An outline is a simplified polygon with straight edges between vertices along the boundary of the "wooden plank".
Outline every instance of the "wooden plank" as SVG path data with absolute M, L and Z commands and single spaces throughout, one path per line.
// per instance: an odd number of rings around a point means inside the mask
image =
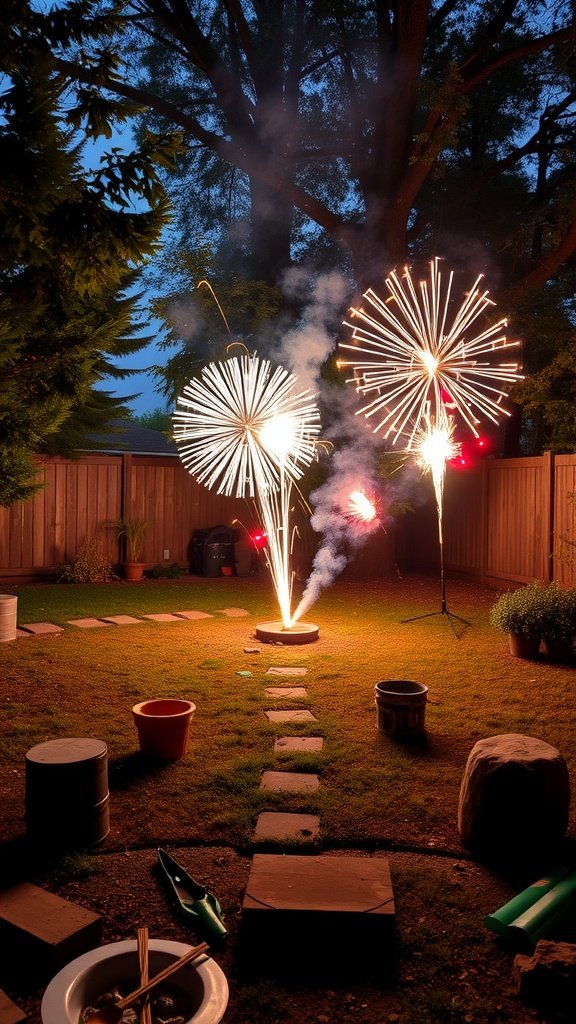
M 84 952 L 98 945 L 101 939 L 102 922 L 100 916 L 80 906 L 27 882 L 22 882 L 0 891 L 0 928 L 9 943 L 23 949 L 28 949 L 51 965 L 63 964 Z
M 22 1024 L 28 1019 L 26 1013 L 18 1006 L 0 989 L 0 1024 Z

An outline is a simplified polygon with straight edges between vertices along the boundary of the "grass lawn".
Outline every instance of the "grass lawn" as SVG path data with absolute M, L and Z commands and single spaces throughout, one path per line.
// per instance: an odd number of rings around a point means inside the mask
M 67 624 L 61 634 L 1 644 L 0 667 L 3 737 L 0 747 L 0 852 L 24 836 L 24 758 L 31 745 L 60 736 L 94 736 L 108 743 L 111 831 L 96 852 L 61 872 L 48 863 L 31 879 L 105 915 L 105 942 L 131 936 L 144 919 L 155 935 L 189 941 L 149 879 L 156 844 L 180 850 L 180 860 L 221 896 L 233 940 L 221 962 L 231 983 L 231 1002 L 224 1024 L 387 1024 L 513 1024 L 573 1022 L 573 1017 L 540 1015 L 522 1006 L 510 985 L 511 960 L 482 926 L 483 917 L 533 879 L 503 879 L 469 859 L 460 845 L 456 824 L 459 788 L 464 764 L 476 739 L 496 733 L 521 732 L 540 737 L 561 749 L 573 777 L 576 761 L 573 667 L 512 659 L 505 638 L 487 624 L 496 593 L 464 581 L 447 581 L 448 608 L 471 623 L 456 640 L 445 615 L 404 622 L 408 618 L 440 610 L 439 580 L 419 577 L 362 582 L 338 581 L 305 616 L 321 628 L 318 642 L 293 648 L 255 643 L 254 626 L 279 615 L 266 577 L 202 579 L 94 586 L 32 585 L 2 590 L 18 594 L 18 622 L 50 621 L 61 625 L 80 617 L 193 610 L 215 613 L 203 620 L 114 626 L 85 630 Z M 390 857 L 396 900 L 400 950 L 398 978 L 392 987 L 354 984 L 344 977 L 326 985 L 302 982 L 295 967 L 293 980 L 252 981 L 239 969 L 234 950 L 249 867 L 252 833 L 260 810 L 302 810 L 320 815 L 323 849 L 336 857 L 342 850 Z M 156 696 L 186 697 L 197 704 L 188 756 L 170 765 L 152 764 L 140 755 L 130 707 L 139 701 Z M 415 679 L 429 686 L 425 738 L 400 743 L 377 731 L 374 686 L 381 679 Z M 259 791 L 261 772 L 272 767 L 319 772 L 321 787 L 305 797 Z M 274 738 L 281 734 L 324 736 L 323 751 L 305 755 L 273 754 Z M 263 711 L 288 705 L 310 708 L 318 721 L 278 728 L 268 722 Z M 297 700 L 266 696 L 264 689 L 284 683 L 303 684 L 308 695 Z M 292 679 L 266 675 L 270 667 L 305 666 L 307 675 Z M 31 1024 L 36 1024 L 41 990 L 27 994 Z M 246 608 L 245 618 L 227 618 L 225 608 Z M 20 994 L 0 977 L 0 983 L 12 996 Z
M 4 812 L 0 828 L 5 839 L 22 828 L 23 775 L 11 776 L 33 744 L 62 735 L 87 735 L 105 739 L 109 748 L 112 831 L 108 843 L 113 846 L 174 841 L 221 842 L 242 848 L 248 845 L 257 815 L 262 809 L 298 809 L 321 814 L 323 841 L 328 846 L 404 845 L 458 850 L 456 811 L 462 768 L 476 739 L 499 732 L 521 732 L 538 736 L 561 749 L 571 770 L 576 766 L 572 667 L 513 659 L 507 652 L 506 638 L 487 625 L 494 592 L 464 582 L 447 583 L 448 607 L 472 624 L 455 640 L 445 615 L 405 623 L 400 620 L 439 608 L 438 582 L 432 578 L 338 583 L 325 593 L 306 617 L 320 626 L 320 641 L 302 646 L 259 645 L 260 654 L 244 654 L 244 646 L 254 646 L 253 625 L 277 617 L 275 602 L 265 578 L 126 585 L 78 586 L 47 585 L 19 587 L 19 621 L 66 622 L 69 618 L 196 609 L 216 613 L 210 619 L 172 623 L 151 622 L 86 630 L 68 625 L 60 636 L 33 637 L 2 645 L 4 738 L 1 755 Z M 159 696 L 187 697 L 197 705 L 189 754 L 184 760 L 162 767 L 147 762 L 139 755 L 130 706 L 142 700 Z M 286 699 L 265 697 L 265 687 L 287 681 L 265 675 L 271 666 L 305 666 L 307 697 L 290 703 L 311 709 L 318 721 L 280 729 L 280 733 L 317 734 L 326 739 L 322 753 L 274 755 L 272 746 L 279 729 L 265 719 L 264 709 L 286 707 Z M 425 741 L 397 743 L 376 731 L 374 684 L 385 679 L 417 679 L 429 687 Z M 259 792 L 261 771 L 277 767 L 319 771 L 320 789 L 307 797 Z M 246 618 L 227 618 L 217 611 L 232 606 L 248 610 Z

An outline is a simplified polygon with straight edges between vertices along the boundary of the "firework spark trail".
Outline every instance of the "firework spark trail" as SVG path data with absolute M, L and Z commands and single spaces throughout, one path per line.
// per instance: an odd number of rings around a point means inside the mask
M 473 434 L 478 437 L 477 425 L 482 415 L 497 423 L 500 414 L 511 415 L 501 404 L 507 395 L 500 385 L 521 379 L 516 362 L 494 363 L 492 354 L 518 347 L 519 341 L 507 341 L 504 318 L 474 334 L 476 320 L 495 304 L 479 286 L 482 275 L 478 277 L 450 321 L 453 298 L 453 271 L 445 288 L 437 257 L 430 262 L 430 276 L 416 287 L 408 267 L 404 271 L 404 284 L 393 270 L 385 280 L 389 295 L 384 302 L 371 288 L 363 295 L 369 308 L 350 309 L 350 317 L 362 323 L 344 322 L 352 331 L 352 343 L 340 343 L 340 348 L 355 352 L 355 359 L 339 359 L 339 365 L 353 367 L 353 377 L 347 378 L 368 401 L 358 412 L 369 418 L 380 415 L 373 433 L 383 430 L 386 438 L 392 435 L 393 445 L 403 433 L 408 435 L 407 450 L 412 450 L 417 433 L 429 409 L 434 417 L 440 417 L 443 391 Z
M 354 445 L 337 450 L 332 457 L 333 468 L 330 478 L 316 491 L 309 496 L 314 508 L 311 523 L 313 530 L 322 536 L 322 541 L 314 557 L 312 571 L 307 581 L 303 595 L 294 615 L 294 621 L 298 621 L 317 599 L 321 591 L 332 584 L 348 563 L 348 552 L 360 549 L 369 535 L 382 527 L 380 513 L 369 519 L 365 518 L 361 522 L 351 514 L 351 494 L 362 492 L 364 497 L 374 492 L 375 486 L 366 468 L 366 444 L 359 438 Z
M 455 424 L 452 417 L 447 416 L 445 412 L 441 412 L 438 421 L 434 422 L 429 411 L 425 415 L 424 425 L 419 428 L 415 438 L 416 462 L 426 471 L 430 472 L 432 479 L 436 498 L 439 541 L 441 548 L 443 544 L 443 496 L 446 467 L 447 462 L 459 454 L 460 446 L 453 438 Z
M 378 515 L 376 504 L 375 495 L 369 496 L 363 490 L 355 490 L 350 493 L 348 500 L 346 514 L 351 521 L 359 523 L 368 523 L 374 520 Z
M 174 436 L 183 463 L 194 477 L 209 488 L 216 486 L 218 493 L 253 499 L 259 509 L 267 538 L 267 556 L 284 626 L 291 626 L 290 522 L 290 499 L 292 487 L 312 460 L 319 431 L 319 412 L 309 390 L 297 391 L 297 379 L 282 367 L 272 368 L 272 364 L 255 356 L 242 356 L 209 365 L 185 387 L 174 416 Z

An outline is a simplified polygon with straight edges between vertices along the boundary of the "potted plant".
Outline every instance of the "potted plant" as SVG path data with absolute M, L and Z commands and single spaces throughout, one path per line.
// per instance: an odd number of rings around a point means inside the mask
M 542 629 L 542 634 L 546 652 L 554 661 L 569 661 L 574 655 L 574 638 L 576 634 L 576 591 L 559 587 L 556 583 L 552 583 L 547 589 L 547 599 L 548 605 Z
M 127 557 L 123 564 L 124 578 L 129 581 L 133 581 L 142 579 L 145 564 L 140 561 L 142 546 L 145 534 L 149 524 L 147 520 L 123 518 L 117 522 L 117 535 L 119 539 L 125 536 L 125 552 Z
M 545 623 L 549 614 L 550 602 L 547 587 L 537 582 L 502 594 L 493 606 L 490 613 L 490 624 L 501 631 L 508 634 L 511 654 L 516 657 L 529 658 L 537 657 Z

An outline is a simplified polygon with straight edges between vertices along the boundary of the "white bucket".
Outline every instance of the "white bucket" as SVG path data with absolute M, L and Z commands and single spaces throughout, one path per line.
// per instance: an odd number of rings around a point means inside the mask
M 17 596 L 0 594 L 0 642 L 12 641 L 16 639 L 17 607 Z

